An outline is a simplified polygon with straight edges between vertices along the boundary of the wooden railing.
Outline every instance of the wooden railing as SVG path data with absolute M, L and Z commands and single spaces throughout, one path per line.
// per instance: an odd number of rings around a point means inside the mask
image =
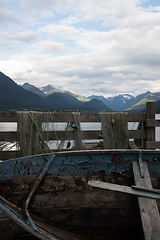
M 137 148 L 144 148 L 151 149 L 160 148 L 160 142 L 155 142 L 155 127 L 160 127 L 160 120 L 155 120 L 155 103 L 149 102 L 146 107 L 146 113 L 138 113 L 128 114 L 128 122 L 134 122 L 132 123 L 139 122 L 139 128 L 135 130 L 128 130 L 129 139 L 134 139 L 134 143 L 136 143 Z M 48 114 L 43 112 L 44 122 L 65 123 L 73 121 L 73 117 L 72 113 L 56 113 L 55 112 Z M 55 135 L 55 131 L 49 131 L 44 134 L 44 140 L 69 140 L 67 139 L 74 140 L 74 131 L 57 131 Z M 99 113 L 80 113 L 80 122 L 82 123 L 87 122 L 85 123 L 101 122 L 101 118 Z M 13 131 L 9 132 L 1 131 L 0 134 L 0 143 L 7 141 L 7 142 L 18 141 L 18 136 L 17 131 Z M 17 122 L 17 113 L 0 113 L 0 122 L 6 123 L 10 123 Z M 86 130 L 88 131 L 83 131 L 83 136 L 84 140 L 98 139 L 100 131 L 98 130 L 90 130 L 92 131 Z M 18 151 L 0 151 L 0 159 L 2 160 L 14 158 L 18 157 Z

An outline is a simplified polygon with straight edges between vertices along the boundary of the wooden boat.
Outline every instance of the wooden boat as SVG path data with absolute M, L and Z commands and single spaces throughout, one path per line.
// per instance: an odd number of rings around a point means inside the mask
M 160 151 L 138 150 L 95 150 L 91 151 L 74 151 L 40 155 L 27 157 L 0 162 L 0 209 L 13 220 L 29 232 L 40 239 L 62 239 L 66 240 L 79 239 L 95 239 L 88 234 L 84 236 L 82 229 L 88 229 L 92 230 L 99 229 L 112 230 L 129 229 L 133 230 L 134 239 L 160 239 L 160 225 L 159 210 L 160 204 L 159 200 L 160 196 L 160 159 Z M 108 236 L 102 239 L 115 239 Z M 135 237 L 135 234 L 139 234 L 139 237 Z M 118 236 L 116 239 L 122 239 Z

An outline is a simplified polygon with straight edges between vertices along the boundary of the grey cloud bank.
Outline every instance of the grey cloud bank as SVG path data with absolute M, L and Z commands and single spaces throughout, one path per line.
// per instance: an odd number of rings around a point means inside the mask
M 20 84 L 27 82 L 39 87 L 51 84 L 55 87 L 61 87 L 87 96 L 92 94 L 97 95 L 103 95 L 107 97 L 123 93 L 129 93 L 135 95 L 148 91 L 159 92 L 160 90 L 160 5 L 154 3 L 158 1 L 122 0 L 90 0 L 86 1 L 66 0 L 56 1 L 58 0 L 24 1 L 0 0 L 0 20 L 0 48 L 1 52 L 0 63 L 0 70 Z

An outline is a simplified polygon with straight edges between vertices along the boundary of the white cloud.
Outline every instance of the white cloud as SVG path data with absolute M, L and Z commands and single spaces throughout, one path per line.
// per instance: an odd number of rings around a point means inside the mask
M 80 30 L 71 26 L 67 26 L 66 24 L 57 24 L 51 23 L 53 24 L 48 24 L 41 28 L 40 27 L 40 31 L 41 31 L 48 34 L 50 36 L 57 36 L 63 38 L 67 38 L 72 39 L 80 33 Z
M 160 6 L 143 7 L 142 3 L 146 1 L 138 0 L 90 0 L 86 1 L 68 0 L 27 0 L 4 1 L 0 0 L 1 13 L 0 16 L 1 22 L 0 33 L 1 37 L 0 44 L 1 55 L 0 64 L 1 70 L 19 83 L 29 82 L 38 86 L 43 86 L 48 84 L 52 84 L 56 87 L 62 87 L 86 95 L 96 94 L 113 95 L 119 93 L 127 93 L 138 94 L 148 90 L 160 91 L 160 72 L 159 68 L 160 62 L 160 47 L 159 43 L 160 37 Z
M 6 38 L 8 40 L 18 41 L 21 42 L 21 41 L 24 42 L 31 42 L 36 39 L 37 34 L 33 31 L 17 32 L 16 32 L 12 30 L 6 30 L 2 29 L 4 30 L 0 30 L 0 34 L 4 37 L 2 38 Z
M 35 44 L 34 44 L 31 46 L 36 52 L 41 53 L 58 53 L 64 51 L 65 51 L 66 48 L 64 44 L 59 42 L 56 42 L 51 40 L 47 40 L 45 41 L 40 41 Z

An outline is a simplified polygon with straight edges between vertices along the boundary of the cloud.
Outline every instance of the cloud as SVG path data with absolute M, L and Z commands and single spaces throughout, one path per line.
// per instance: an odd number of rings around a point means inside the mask
M 10 40 L 22 42 L 31 42 L 35 40 L 37 35 L 38 34 L 33 31 L 32 31 L 16 32 L 12 30 L 6 30 L 2 29 L 4 30 L 0 30 L 0 34 L 4 37 L 2 38 L 7 38 L 5 39 Z
M 58 53 L 64 51 L 66 50 L 64 49 L 67 49 L 65 45 L 65 44 L 58 42 L 57 42 L 50 40 L 46 40 L 44 41 L 40 41 L 35 44 L 32 45 L 32 47 L 36 52 L 41 53 Z
M 48 24 L 41 28 L 40 27 L 40 31 L 46 33 L 50 36 L 55 36 L 55 37 L 57 36 L 63 38 L 75 39 L 75 35 L 76 37 L 80 32 L 80 30 L 71 26 L 67 26 L 66 24 L 57 24 L 51 23 L 53 24 Z
M 1 7 L 0 12 L 0 25 L 4 26 L 3 27 L 7 25 L 8 23 L 12 23 L 12 25 L 15 24 L 19 23 L 19 22 L 21 19 L 19 17 L 15 16 L 13 12 L 11 10 L 3 9 Z
M 43 86 L 48 84 L 52 84 L 56 87 L 62 87 L 85 95 L 98 94 L 108 96 L 120 93 L 127 93 L 138 94 L 148 90 L 159 91 L 160 85 L 160 58 L 159 54 L 160 50 L 159 40 L 160 24 L 160 6 L 152 6 L 146 5 L 146 1 L 138 0 L 130 0 L 126 1 L 122 0 L 90 0 L 86 1 L 68 0 L 38 0 L 4 1 L 0 0 L 1 13 L 0 17 L 3 21 L 0 30 L 1 39 L 0 43 L 1 55 L 0 64 L 1 70 L 19 83 L 29 82 L 37 86 Z

